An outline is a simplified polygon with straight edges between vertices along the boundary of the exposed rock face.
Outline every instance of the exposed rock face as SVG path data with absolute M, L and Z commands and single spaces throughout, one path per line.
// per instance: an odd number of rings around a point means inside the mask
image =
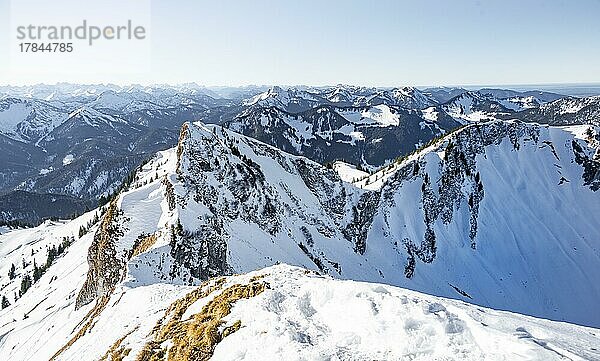
M 341 183 L 339 176 L 335 172 L 323 168 L 323 167 L 311 162 L 308 162 L 304 159 L 300 158 L 293 161 L 297 171 L 307 188 L 317 197 L 321 205 L 328 214 L 334 219 L 339 220 L 344 217 L 344 213 L 347 203 L 347 194 L 346 189 Z
M 251 159 L 240 153 L 234 140 L 225 136 L 222 140 L 215 137 L 195 139 L 189 138 L 185 140 L 185 149 L 180 159 L 180 165 L 178 169 L 179 179 L 191 192 L 190 196 L 195 202 L 207 205 L 212 214 L 225 216 L 230 219 L 241 218 L 245 220 L 257 223 L 263 229 L 272 234 L 279 232 L 281 208 L 272 186 L 265 181 L 265 177 L 259 165 Z M 223 186 L 232 197 L 225 197 L 221 189 Z
M 158 213 L 136 235 L 125 235 L 126 241 L 108 237 L 99 231 L 90 252 L 90 274 L 79 298 L 79 305 L 107 292 L 125 272 L 146 278 L 150 270 L 158 280 L 184 284 L 196 284 L 211 277 L 238 273 L 279 262 L 294 263 L 339 277 L 385 281 L 395 284 L 412 286 L 448 297 L 465 297 L 485 305 L 497 290 L 486 289 L 472 269 L 480 271 L 481 263 L 493 263 L 508 249 L 518 254 L 537 241 L 535 232 L 521 229 L 509 245 L 503 236 L 519 226 L 518 220 L 505 215 L 514 211 L 532 217 L 530 223 L 547 238 L 559 242 L 558 235 L 572 239 L 572 234 L 564 235 L 544 222 L 538 207 L 512 199 L 508 205 L 500 191 L 533 202 L 545 202 L 547 194 L 554 192 L 563 197 L 572 197 L 586 209 L 594 207 L 580 192 L 594 193 L 597 176 L 597 145 L 592 141 L 587 142 L 565 130 L 517 122 L 494 121 L 464 127 L 430 144 L 426 149 L 388 167 L 355 184 L 343 182 L 335 172 L 307 159 L 287 154 L 265 144 L 216 126 L 186 124 L 182 130 L 178 147 L 162 159 L 151 161 L 134 181 L 133 188 L 120 198 L 125 217 L 135 218 L 136 214 L 127 199 L 131 199 L 147 214 Z M 591 237 L 593 231 L 585 227 L 593 222 L 587 220 L 575 226 L 574 231 Z M 141 233 L 156 237 L 139 248 L 133 240 Z M 534 297 L 524 281 L 515 286 L 520 296 Z M 511 273 L 515 267 L 508 259 L 498 266 L 502 272 Z M 159 210 L 144 207 L 144 202 L 153 202 Z M 99 271 L 99 262 L 107 262 L 107 271 Z M 539 276 L 526 270 L 526 281 Z M 529 262 L 526 253 L 518 261 Z M 497 219 L 499 211 L 505 218 Z M 500 301 L 493 306 L 504 307 Z M 147 270 L 136 271 L 138 266 Z
M 576 139 L 571 142 L 576 162 L 584 168 L 583 176 L 584 184 L 590 187 L 591 190 L 596 191 L 600 190 L 600 146 L 597 145 L 600 143 L 600 133 L 592 131 L 592 128 L 588 128 L 587 137 L 588 137 L 587 142 L 591 144 L 596 144 L 597 148 L 596 152 L 592 155 L 587 154 Z
M 125 262 L 117 252 L 114 241 L 124 235 L 125 224 L 128 220 L 117 206 L 115 199 L 108 206 L 106 213 L 101 223 L 99 228 L 95 234 L 93 242 L 88 251 L 88 259 L 89 269 L 86 280 L 77 297 L 76 304 L 76 309 L 87 304 L 100 297 L 110 294 L 118 282 L 120 282 L 125 274 Z
M 356 205 L 352 206 L 352 220 L 342 231 L 345 237 L 354 244 L 354 251 L 360 254 L 364 254 L 367 246 L 366 242 L 369 229 L 373 220 L 373 218 L 378 209 L 380 197 L 380 192 L 373 191 L 362 194 Z
M 227 242 L 230 238 L 231 223 L 238 221 L 254 224 L 267 235 L 274 237 L 293 237 L 299 248 L 322 270 L 327 270 L 329 264 L 334 269 L 340 269 L 336 263 L 325 261 L 326 257 L 317 250 L 310 251 L 314 245 L 310 230 L 305 226 L 294 226 L 300 234 L 296 235 L 289 228 L 283 233 L 284 219 L 291 217 L 299 219 L 299 223 L 313 226 L 322 237 L 333 237 L 339 234 L 351 195 L 347 193 L 348 185 L 343 184 L 336 173 L 305 159 L 286 156 L 266 145 L 246 138 L 240 140 L 221 128 L 198 132 L 197 126 L 186 125 L 182 131 L 178 148 L 177 175 L 186 192 L 177 199 L 183 213 L 192 204 L 201 204 L 207 208 L 207 213 L 197 216 L 200 225 L 191 229 L 191 224 L 180 224 L 174 227 L 171 249 L 171 254 L 178 264 L 188 268 L 192 276 L 201 279 L 232 272 L 227 263 Z M 300 179 L 309 192 L 314 196 L 326 220 L 302 209 L 306 206 L 284 181 L 272 182 L 258 163 L 248 153 L 273 159 L 283 171 Z M 366 232 L 369 225 L 363 222 L 362 238 L 366 237 Z M 375 208 L 371 206 L 371 219 Z
M 522 141 L 530 141 L 537 144 L 539 136 L 539 126 L 516 122 L 493 122 L 482 125 L 476 124 L 457 131 L 446 141 L 441 143 L 433 150 L 444 154 L 439 161 L 437 174 L 433 180 L 426 168 L 427 164 L 421 158 L 406 164 L 394 176 L 382 190 L 388 205 L 394 207 L 393 196 L 402 186 L 403 181 L 421 179 L 421 201 L 424 217 L 425 231 L 422 239 L 417 241 L 403 237 L 402 242 L 408 255 L 404 273 L 409 279 L 414 273 L 417 258 L 425 263 L 432 263 L 436 257 L 436 235 L 433 225 L 439 219 L 445 225 L 449 225 L 452 221 L 454 213 L 459 210 L 464 202 L 468 205 L 469 217 L 469 235 L 471 248 L 476 249 L 479 206 L 485 195 L 483 181 L 477 169 L 477 155 L 485 155 L 485 147 L 500 144 L 506 137 L 517 151 Z
M 201 280 L 206 280 L 213 277 L 232 273 L 226 262 L 227 242 L 228 236 L 223 227 L 222 220 L 215 217 L 205 217 L 199 218 L 202 222 L 199 228 L 193 231 L 184 230 L 181 226 L 174 230 L 171 245 L 171 256 L 175 259 L 177 266 L 182 266 L 189 270 L 190 274 L 194 277 Z M 178 267 L 174 267 L 172 271 L 175 277 Z

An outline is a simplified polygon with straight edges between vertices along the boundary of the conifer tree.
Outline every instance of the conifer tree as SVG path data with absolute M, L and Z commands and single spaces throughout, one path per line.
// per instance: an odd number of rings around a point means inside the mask
M 15 263 L 11 264 L 11 269 L 10 267 L 8 275 L 10 280 L 12 280 L 16 277 L 15 272 L 16 272 L 16 268 L 14 264 Z
M 10 306 L 10 303 L 8 299 L 4 294 L 2 297 L 1 308 L 4 309 Z
M 19 294 L 21 296 L 26 293 L 29 288 L 31 287 L 32 283 L 31 276 L 30 278 L 29 274 L 25 274 L 21 282 L 21 286 Z

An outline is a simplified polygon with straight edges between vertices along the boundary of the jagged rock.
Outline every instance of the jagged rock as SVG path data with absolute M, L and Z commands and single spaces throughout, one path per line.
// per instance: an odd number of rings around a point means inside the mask
M 571 142 L 573 150 L 575 157 L 575 161 L 585 169 L 582 176 L 585 185 L 590 187 L 591 190 L 596 191 L 600 190 L 600 157 L 592 158 L 586 154 L 581 146 L 575 139 Z
M 495 225 L 494 205 L 501 204 L 504 209 L 514 209 L 498 196 L 498 177 L 492 177 L 498 165 L 517 172 L 518 186 L 505 179 L 500 187 L 508 192 L 525 189 L 539 202 L 545 201 L 537 189 L 557 191 L 560 177 L 571 179 L 559 187 L 579 187 L 574 178 L 585 174 L 585 166 L 568 157 L 578 151 L 582 159 L 593 159 L 595 143 L 571 145 L 572 134 L 564 130 L 517 122 L 495 121 L 470 125 L 431 143 L 426 148 L 375 173 L 353 184 L 343 182 L 334 171 L 307 159 L 287 154 L 267 145 L 220 127 L 187 123 L 182 130 L 178 147 L 151 162 L 136 178 L 137 183 L 118 198 L 125 206 L 127 217 L 135 217 L 129 197 L 147 214 L 155 213 L 144 206 L 144 201 L 153 203 L 161 210 L 133 234 L 126 234 L 118 243 L 116 254 L 134 255 L 132 260 L 122 257 L 118 275 L 127 272 L 133 286 L 138 275 L 145 282 L 151 282 L 150 271 L 157 280 L 181 284 L 194 284 L 211 277 L 241 272 L 281 261 L 297 264 L 332 275 L 367 280 L 384 279 L 390 283 L 411 285 L 450 297 L 466 297 L 448 284 L 463 290 L 476 302 L 489 298 L 491 290 L 479 288 L 477 276 L 465 273 L 472 268 L 478 269 L 481 258 L 490 257 L 490 248 L 499 254 L 522 242 L 519 238 L 504 246 L 502 237 L 490 234 L 490 227 L 520 227 L 518 223 Z M 140 233 L 156 235 L 156 241 L 142 253 L 132 252 Z M 537 180 L 524 177 L 533 164 L 544 178 Z M 81 295 L 97 294 L 98 285 L 90 280 Z M 535 218 L 531 222 L 541 234 L 551 227 Z M 523 284 L 517 292 L 524 297 L 536 297 Z M 518 203 L 515 209 L 535 213 L 529 205 Z M 588 223 L 582 223 L 577 230 L 589 236 Z M 527 233 L 522 236 L 531 245 L 537 240 Z M 536 182 L 536 188 L 526 188 L 529 180 Z M 97 280 L 93 266 L 89 278 Z M 588 198 L 577 198 L 579 202 L 588 204 Z M 441 258 L 450 265 L 440 264 Z
M 357 204 L 352 207 L 352 220 L 342 231 L 347 240 L 353 242 L 355 252 L 361 254 L 365 253 L 367 245 L 367 235 L 375 214 L 377 212 L 380 198 L 380 192 L 368 192 L 362 194 Z
M 77 309 L 87 304 L 100 297 L 105 296 L 111 293 L 117 283 L 121 281 L 125 274 L 124 266 L 125 262 L 117 252 L 114 242 L 124 234 L 125 224 L 128 220 L 117 206 L 115 199 L 109 204 L 100 226 L 94 235 L 94 239 L 88 251 L 88 259 L 89 269 L 86 280 L 77 297 L 75 307 Z

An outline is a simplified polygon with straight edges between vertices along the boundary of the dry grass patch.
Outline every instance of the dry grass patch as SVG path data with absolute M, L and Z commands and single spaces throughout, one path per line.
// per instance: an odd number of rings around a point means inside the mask
M 157 238 L 156 234 L 152 234 L 150 235 L 140 235 L 136 240 L 134 244 L 132 255 L 132 257 L 138 256 L 140 254 L 145 252 L 156 243 L 157 239 Z
M 232 306 L 237 300 L 255 297 L 268 288 L 268 284 L 264 282 L 253 282 L 244 285 L 236 284 L 226 288 L 205 305 L 201 311 L 185 321 L 180 319 L 191 305 L 199 299 L 208 296 L 216 287 L 220 288 L 225 279 L 221 279 L 220 283 L 212 287 L 201 287 L 171 305 L 164 316 L 172 314 L 171 318 L 163 325 L 163 320 L 159 321 L 153 332 L 154 339 L 147 344 L 137 357 L 137 361 L 145 361 L 166 360 L 170 361 L 191 360 L 208 360 L 212 355 L 217 344 L 225 337 L 235 332 L 242 326 L 239 320 L 221 332 L 219 328 L 224 324 L 223 317 L 230 314 Z
M 122 337 L 116 340 L 103 357 L 98 361 L 109 361 L 107 360 L 116 361 L 122 361 L 124 357 L 128 356 L 132 349 L 130 348 L 121 347 L 121 343 L 132 333 L 138 329 L 138 327 L 136 327 L 130 331 Z

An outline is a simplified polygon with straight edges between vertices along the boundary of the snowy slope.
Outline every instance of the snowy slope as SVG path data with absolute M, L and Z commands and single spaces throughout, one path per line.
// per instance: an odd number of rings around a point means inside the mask
M 130 186 L 102 210 L 103 218 L 94 222 L 95 211 L 66 224 L 48 223 L 33 229 L 13 231 L 0 236 L 2 290 L 12 304 L 0 313 L 0 354 L 15 359 L 48 358 L 69 343 L 60 358 L 73 359 L 84 353 L 102 357 L 122 336 L 126 337 L 114 347 L 141 350 L 167 306 L 210 277 L 254 271 L 280 262 L 300 266 L 338 278 L 384 283 L 493 308 L 598 327 L 597 301 L 600 297 L 599 215 L 599 129 L 587 126 L 560 128 L 511 122 L 496 121 L 469 125 L 354 184 L 343 181 L 335 171 L 225 129 L 198 123 L 184 125 L 177 148 L 161 152 L 138 172 Z M 277 346 L 312 339 L 313 348 L 301 348 L 308 359 L 322 352 L 351 352 L 374 358 L 399 355 L 444 356 L 448 350 L 464 352 L 465 358 L 545 359 L 578 353 L 583 359 L 598 358 L 597 331 L 465 306 L 457 301 L 441 300 L 387 287 L 317 279 L 303 282 L 302 271 L 284 268 L 265 271 L 274 274 L 271 288 L 251 300 L 240 300 L 240 306 L 260 302 L 249 310 L 232 311 L 229 333 L 238 318 L 243 322 L 235 343 L 214 349 L 217 360 L 262 351 L 284 358 L 280 347 L 267 348 L 248 339 L 264 331 Z M 38 265 L 43 264 L 49 248 L 64 237 L 72 237 L 72 243 L 22 297 L 13 297 L 25 273 L 32 274 L 34 256 Z M 372 340 L 414 331 L 417 342 L 395 343 L 387 349 L 378 349 Z M 350 336 L 344 323 L 334 322 L 343 314 L 357 314 L 362 320 Z M 375 306 L 365 310 L 353 301 L 371 293 Z M 17 264 L 16 277 L 10 281 L 7 276 L 11 262 Z M 330 288 L 334 303 L 324 302 L 322 290 Z M 273 320 L 274 329 L 265 329 L 262 316 Z M 400 317 L 398 322 L 386 323 L 387 313 Z M 202 309 L 207 300 L 191 308 L 189 315 Z M 227 280 L 227 286 L 252 276 Z M 80 238 L 79 230 L 82 225 L 90 230 Z M 285 307 L 288 298 L 299 307 Z M 281 308 L 275 307 L 272 299 L 280 299 Z M 402 306 L 403 294 L 411 306 Z M 237 349 L 243 340 L 248 349 Z M 299 280 L 283 285 L 283 279 Z
M 103 357 L 126 360 L 149 359 L 163 349 L 174 357 L 178 355 L 184 359 L 199 358 L 215 360 L 263 360 L 267 359 L 304 360 L 330 359 L 377 360 L 403 359 L 418 360 L 442 359 L 449 360 L 590 360 L 599 358 L 600 330 L 550 321 L 478 307 L 463 302 L 441 298 L 381 284 L 334 280 L 301 268 L 279 265 L 241 275 L 212 280 L 199 287 L 179 286 L 162 283 L 137 287 L 120 286 L 100 312 L 86 320 L 87 309 L 73 311 L 73 290 L 81 281 L 82 264 L 74 263 L 76 255 L 81 255 L 81 247 L 73 248 L 54 268 L 62 270 L 65 281 L 60 288 L 40 287 L 31 291 L 37 297 L 47 296 L 26 320 L 14 321 L 0 327 L 4 334 L 0 344 L 0 355 L 11 360 L 48 359 L 54 355 L 61 360 L 99 359 Z M 92 324 L 75 341 L 69 342 L 88 321 Z M 172 326 L 190 333 L 184 338 L 173 332 Z M 3 321 L 10 317 L 4 310 L 0 315 Z M 208 339 L 201 335 L 210 332 L 217 332 Z M 19 313 L 22 308 L 14 307 L 11 314 Z M 49 310 L 43 309 L 48 305 L 56 305 Z
M 19 293 L 21 280 L 25 274 L 33 275 L 34 264 L 41 266 L 46 264 L 49 248 L 58 246 L 66 239 L 75 241 L 71 248 L 86 241 L 79 239 L 79 229 L 83 226 L 91 229 L 94 218 L 102 214 L 102 210 L 96 210 L 88 213 L 70 222 L 64 221 L 57 222 L 47 221 L 36 228 L 11 230 L 0 234 L 0 256 L 2 260 L 0 264 L 0 297 L 5 296 L 11 304 L 20 298 Z M 15 278 L 11 280 L 8 276 L 10 268 L 15 265 Z M 85 259 L 80 261 L 85 263 Z
M 18 141 L 34 142 L 50 132 L 67 119 L 67 112 L 60 108 L 56 107 L 45 101 L 40 100 L 9 97 L 0 100 L 0 133 Z
M 339 161 L 333 163 L 333 168 L 338 174 L 341 180 L 348 182 L 356 182 L 360 179 L 370 174 L 362 170 L 358 170 L 356 166 Z
M 496 119 L 499 114 L 506 114 L 513 110 L 521 109 L 513 103 L 509 101 L 501 101 L 491 96 L 469 91 L 455 97 L 442 105 L 442 109 L 453 118 L 463 123 L 478 122 Z
M 441 296 L 462 299 L 479 305 L 594 326 L 600 325 L 599 315 L 594 311 L 600 296 L 600 287 L 594 280 L 600 276 L 598 243 L 599 203 L 598 140 L 588 138 L 585 131 L 499 121 L 468 126 L 451 134 L 431 146 L 354 184 L 344 182 L 333 170 L 216 126 L 189 124 L 183 128 L 178 148 L 164 152 L 143 167 L 130 189 L 120 195 L 89 253 L 93 270 L 77 298 L 80 307 L 105 296 L 124 278 L 130 284 L 145 285 L 160 282 L 195 284 L 212 276 L 246 272 L 281 262 L 315 269 L 339 278 L 383 282 Z M 105 254 L 117 255 L 106 259 Z
M 564 357 L 599 357 L 598 350 L 591 350 L 599 341 L 597 330 L 561 324 L 475 307 L 465 303 L 438 298 L 388 286 L 350 281 L 338 281 L 307 272 L 302 269 L 282 265 L 272 267 L 234 279 L 228 279 L 226 284 L 245 283 L 253 277 L 265 276 L 258 280 L 269 285 L 269 289 L 257 296 L 239 302 L 225 319 L 225 326 L 241 320 L 241 328 L 223 340 L 214 351 L 213 360 L 235 360 L 241 358 L 251 360 L 274 359 L 298 360 L 305 359 L 352 359 L 356 360 L 391 359 L 501 359 L 560 359 Z M 190 308 L 199 309 L 194 303 Z

